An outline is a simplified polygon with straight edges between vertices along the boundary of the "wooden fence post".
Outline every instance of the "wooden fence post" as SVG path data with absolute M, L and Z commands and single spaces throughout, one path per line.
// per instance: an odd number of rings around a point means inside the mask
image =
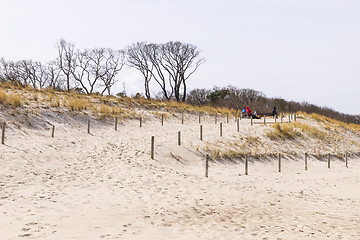
M 202 127 L 204 126 L 200 125 L 200 140 L 202 141 L 203 140 L 202 135 L 203 137 L 202 132 L 203 128 Z
M 305 153 L 305 170 L 309 169 L 308 168 L 308 153 Z
M 283 124 L 283 113 L 281 116 L 281 124 Z
M 294 120 L 296 123 L 296 113 L 294 113 Z
M 330 156 L 331 156 L 329 152 L 328 154 L 328 168 L 330 168 Z
M 248 154 L 246 154 L 245 157 L 245 175 L 248 175 Z
M 217 124 L 217 113 L 215 113 L 215 124 Z
M 2 144 L 5 144 L 5 128 L 6 122 L 4 121 L 2 125 L 2 136 L 1 140 Z
M 209 155 L 206 155 L 205 162 L 206 160 L 205 165 L 205 177 L 208 177 L 208 173 L 209 163 Z
M 181 133 L 182 132 L 178 131 L 178 144 L 180 147 L 181 143 Z
M 184 124 L 184 114 L 182 112 L 182 124 Z
M 279 153 L 278 156 L 278 172 L 281 172 L 281 153 Z
M 52 138 L 54 138 L 55 126 L 54 124 L 52 127 L 52 135 L 51 133 Z
M 220 135 L 222 138 L 222 121 L 220 124 Z
M 118 119 L 119 118 L 115 117 L 115 131 L 117 131 Z
M 253 118 L 251 116 L 251 126 L 253 126 Z
M 142 127 L 142 117 L 141 115 L 139 121 L 140 119 L 140 127 Z
M 154 136 L 152 136 L 151 139 L 151 159 L 154 159 Z
M 239 132 L 239 119 L 237 119 L 237 132 Z
M 345 155 L 345 159 L 346 167 L 348 167 L 348 152 L 346 152 Z
M 229 123 L 229 114 L 227 112 L 227 123 Z
M 88 119 L 88 130 L 87 130 L 90 135 L 90 119 Z
M 266 126 L 266 116 L 264 116 L 264 126 Z
M 289 120 L 289 124 L 291 122 L 291 118 L 290 120 L 291 115 L 290 112 L 288 116 Z
M 163 127 L 164 115 L 165 114 L 162 114 L 161 119 L 161 124 Z
M 201 113 L 199 111 L 199 125 L 201 122 Z

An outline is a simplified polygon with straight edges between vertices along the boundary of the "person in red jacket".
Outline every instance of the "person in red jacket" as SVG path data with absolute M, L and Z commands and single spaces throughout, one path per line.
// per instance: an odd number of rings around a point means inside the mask
M 249 119 L 252 115 L 252 112 L 247 105 L 246 110 L 246 112 Z

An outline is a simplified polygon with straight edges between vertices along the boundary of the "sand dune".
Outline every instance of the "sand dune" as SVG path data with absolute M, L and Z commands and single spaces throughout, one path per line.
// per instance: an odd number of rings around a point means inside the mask
M 360 239 L 360 163 L 357 157 L 351 156 L 348 169 L 343 161 L 334 157 L 329 170 L 326 162 L 309 157 L 308 170 L 304 170 L 302 154 L 316 144 L 315 140 L 305 140 L 294 146 L 294 142 L 281 142 L 277 144 L 266 139 L 265 133 L 270 126 L 250 126 L 248 118 L 241 121 L 241 132 L 237 133 L 234 119 L 227 124 L 225 119 L 218 119 L 224 123 L 223 137 L 219 137 L 219 128 L 210 117 L 202 120 L 204 141 L 199 140 L 199 124 L 195 115 L 186 115 L 185 124 L 181 124 L 180 116 L 173 116 L 161 126 L 159 119 L 149 116 L 140 129 L 138 120 L 126 120 L 115 131 L 112 120 L 91 120 L 91 134 L 87 134 L 87 115 L 58 114 L 49 109 L 41 113 L 31 127 L 23 125 L 19 128 L 4 111 L 0 117 L 8 121 L 5 145 L 0 145 L 0 239 L 218 239 Z M 278 172 L 277 158 L 261 159 L 249 159 L 249 175 L 244 175 L 244 160 L 222 161 L 210 161 L 209 178 L 204 177 L 204 155 L 195 148 L 203 149 L 206 145 L 225 144 L 248 135 L 257 136 L 275 153 L 285 149 L 297 152 L 299 157 L 293 159 L 286 155 L 282 162 L 282 173 Z M 155 159 L 150 158 L 150 137 L 155 135 Z M 182 133 L 182 146 L 177 145 L 177 131 Z M 51 124 L 56 124 L 55 137 L 51 138 Z M 360 136 L 353 134 L 346 137 L 358 142 Z

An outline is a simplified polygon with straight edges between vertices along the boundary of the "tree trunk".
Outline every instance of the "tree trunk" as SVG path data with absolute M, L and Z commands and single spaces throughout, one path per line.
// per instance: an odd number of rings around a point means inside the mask
M 186 99 L 186 93 L 187 95 L 186 90 L 186 86 L 185 81 L 183 81 L 184 86 L 182 100 L 184 103 Z

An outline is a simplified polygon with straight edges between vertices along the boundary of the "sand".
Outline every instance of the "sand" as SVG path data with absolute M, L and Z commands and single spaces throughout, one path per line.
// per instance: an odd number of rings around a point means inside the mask
M 204 155 L 195 149 L 216 141 L 231 140 L 250 133 L 257 134 L 267 128 L 259 125 L 251 127 L 248 119 L 241 120 L 241 133 L 237 133 L 234 119 L 228 123 L 223 118 L 223 137 L 219 136 L 218 126 L 209 118 L 202 120 L 204 141 L 199 140 L 199 124 L 195 115 L 186 115 L 185 124 L 181 124 L 180 116 L 169 118 L 162 127 L 159 118 L 147 117 L 140 129 L 138 120 L 127 120 L 121 123 L 115 132 L 112 120 L 91 120 L 91 134 L 87 133 L 87 117 L 82 115 L 60 114 L 46 109 L 38 118 L 37 124 L 19 127 L 4 113 L 0 116 L 8 120 L 5 145 L 0 145 L 0 239 L 195 239 L 360 239 L 360 160 L 354 157 L 349 158 L 349 165 L 347 169 L 343 160 L 334 159 L 329 170 L 326 160 L 321 161 L 311 157 L 308 162 L 308 170 L 304 171 L 304 161 L 301 157 L 294 159 L 287 157 L 282 158 L 282 169 L 279 173 L 277 159 L 250 159 L 248 176 L 244 174 L 244 159 L 229 161 L 210 161 L 209 178 L 204 178 L 205 166 Z M 150 137 L 155 135 L 155 159 L 150 158 Z M 181 131 L 182 145 L 177 145 L 177 131 Z M 309 143 L 293 151 L 305 150 L 315 143 Z M 55 137 L 51 138 L 51 124 L 55 124 Z

